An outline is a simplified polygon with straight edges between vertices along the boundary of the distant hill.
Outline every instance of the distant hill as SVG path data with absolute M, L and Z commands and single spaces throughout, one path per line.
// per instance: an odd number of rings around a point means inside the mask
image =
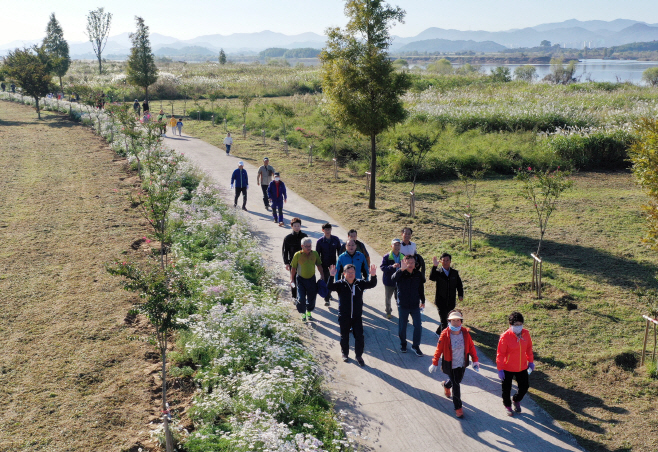
M 218 52 L 199 46 L 186 46 L 178 49 L 169 47 L 163 47 L 154 52 L 154 56 L 158 56 L 175 57 L 188 55 L 201 56 L 218 56 Z
M 506 47 L 491 41 L 478 42 L 471 40 L 466 41 L 462 40 L 428 39 L 429 40 L 414 41 L 398 49 L 399 52 L 408 52 L 412 51 L 425 52 L 462 52 L 466 51 L 481 52 L 499 52 L 507 49 Z

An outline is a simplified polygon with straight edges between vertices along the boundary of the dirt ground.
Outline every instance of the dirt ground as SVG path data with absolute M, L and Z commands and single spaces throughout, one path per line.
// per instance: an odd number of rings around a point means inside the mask
M 145 223 L 129 205 L 127 194 L 135 181 L 126 172 L 125 160 L 117 159 L 105 143 L 88 129 L 49 112 L 43 112 L 39 122 L 33 108 L 0 101 L 0 426 L 0 451 L 135 451 L 149 441 L 149 422 L 157 419 L 159 394 L 152 389 L 157 362 L 146 359 L 154 349 L 146 340 L 145 328 L 125 318 L 135 296 L 121 289 L 118 279 L 105 272 L 104 265 L 123 256 L 127 259 L 138 258 L 144 252 L 131 250 L 130 244 L 147 233 Z

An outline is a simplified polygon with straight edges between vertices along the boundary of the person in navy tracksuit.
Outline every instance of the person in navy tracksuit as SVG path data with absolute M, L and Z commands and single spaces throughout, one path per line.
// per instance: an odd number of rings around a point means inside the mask
M 231 180 L 231 188 L 235 187 L 234 207 L 237 207 L 237 202 L 241 192 L 243 196 L 243 201 L 242 210 L 246 210 L 247 194 L 247 190 L 249 186 L 248 181 L 248 176 L 246 170 L 244 170 L 244 164 L 241 160 L 238 164 L 238 168 L 233 172 Z
M 364 340 L 362 316 L 363 310 L 363 291 L 377 286 L 376 265 L 370 266 L 370 280 L 357 279 L 355 266 L 351 264 L 347 264 L 343 270 L 344 278 L 334 282 L 337 271 L 334 265 L 329 268 L 330 276 L 328 286 L 329 291 L 333 291 L 337 292 L 339 301 L 339 313 L 338 320 L 340 328 L 340 343 L 343 361 L 348 363 L 349 347 L 349 335 L 351 329 L 355 340 L 355 356 L 359 365 L 363 367 L 365 363 L 362 357 L 364 349 Z
M 283 181 L 280 180 L 280 172 L 274 172 L 274 180 L 269 184 L 267 192 L 272 209 L 273 218 L 276 223 L 278 219 L 279 226 L 284 226 L 283 215 L 282 208 L 283 210 L 283 204 L 287 202 L 287 196 L 286 187 Z M 277 209 L 278 211 L 278 218 L 277 215 Z

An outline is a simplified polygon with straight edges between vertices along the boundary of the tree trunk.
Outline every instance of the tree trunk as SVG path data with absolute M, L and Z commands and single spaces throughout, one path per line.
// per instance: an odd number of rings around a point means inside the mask
M 169 414 L 164 411 L 168 411 L 167 404 L 167 399 L 166 372 L 166 341 L 165 343 L 165 348 L 161 350 L 162 356 L 162 400 L 163 422 L 164 430 L 165 434 L 166 450 L 168 452 L 173 452 L 173 440 L 169 426 Z
M 145 89 L 145 99 L 147 103 L 148 101 L 148 86 L 146 86 Z
M 39 100 L 38 96 L 33 97 L 35 98 L 36 111 L 37 111 L 39 121 L 41 119 L 40 115 L 40 111 Z
M 98 54 L 99 73 L 100 76 L 102 73 L 102 59 L 101 54 Z
M 369 202 L 368 209 L 376 209 L 375 203 L 376 171 L 376 134 L 372 133 L 370 139 L 371 137 L 371 166 L 370 170 L 371 174 L 370 185 Z

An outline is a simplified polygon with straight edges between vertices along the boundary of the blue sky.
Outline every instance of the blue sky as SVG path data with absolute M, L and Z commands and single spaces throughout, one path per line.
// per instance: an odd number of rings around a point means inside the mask
M 0 45 L 17 40 L 40 40 L 44 35 L 49 15 L 53 11 L 63 27 L 66 39 L 70 41 L 86 41 L 85 33 L 86 15 L 89 10 L 101 6 L 113 14 L 111 35 L 134 31 L 134 15 L 142 16 L 153 32 L 182 39 L 188 39 L 207 34 L 221 34 L 244 33 L 269 30 L 291 35 L 309 31 L 321 34 L 329 26 L 343 26 L 346 21 L 343 12 L 344 2 L 340 0 L 240 0 L 228 1 L 206 0 L 112 0 L 104 3 L 75 0 L 58 1 L 46 0 L 22 0 L 2 5 L 3 24 L 0 28 Z M 398 36 L 413 36 L 430 27 L 450 28 L 462 30 L 477 30 L 498 31 L 572 19 L 587 20 L 613 20 L 618 18 L 638 20 L 653 24 L 658 23 L 658 9 L 654 0 L 555 0 L 549 1 L 521 0 L 400 0 L 389 2 L 405 9 L 407 13 L 405 24 L 398 25 L 391 31 Z

